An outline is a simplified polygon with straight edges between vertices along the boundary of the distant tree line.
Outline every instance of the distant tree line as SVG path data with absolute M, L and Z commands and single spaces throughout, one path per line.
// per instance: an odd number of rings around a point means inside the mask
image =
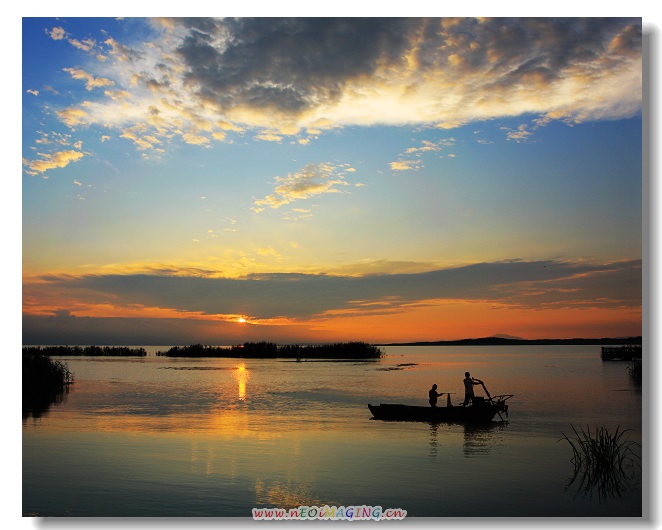
M 23 355 L 69 356 L 146 356 L 147 352 L 144 348 L 140 347 L 112 346 L 27 346 L 23 348 Z
M 528 345 L 633 345 L 642 344 L 642 336 L 635 337 L 613 338 L 583 338 L 561 339 L 523 339 L 496 337 L 472 338 L 455 340 L 427 342 L 393 343 L 385 344 L 383 346 L 490 346 L 509 345 L 507 346 Z
M 383 354 L 381 349 L 363 342 L 351 342 L 316 345 L 280 345 L 269 342 L 247 342 L 243 344 L 230 347 L 223 347 L 205 346 L 200 344 L 187 346 L 176 346 L 164 351 L 157 351 L 156 356 L 181 357 L 208 357 L 231 358 L 276 358 L 299 359 L 334 359 L 338 360 L 353 359 L 379 359 Z

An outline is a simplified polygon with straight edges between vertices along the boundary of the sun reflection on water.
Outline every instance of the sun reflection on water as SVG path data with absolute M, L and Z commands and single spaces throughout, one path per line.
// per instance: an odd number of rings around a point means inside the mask
M 238 384 L 238 396 L 239 400 L 244 401 L 246 397 L 246 382 L 250 379 L 250 375 L 244 363 L 242 363 L 234 370 L 233 374 Z
M 288 509 L 293 507 L 317 505 L 320 504 L 320 500 L 315 498 L 313 494 L 313 483 L 305 481 L 298 481 L 289 479 L 285 480 L 265 480 L 258 478 L 255 483 L 255 501 L 258 506 L 274 506 Z

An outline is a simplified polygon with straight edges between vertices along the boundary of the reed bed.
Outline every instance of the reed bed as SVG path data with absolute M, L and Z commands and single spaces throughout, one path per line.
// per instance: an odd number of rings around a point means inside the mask
M 66 364 L 58 360 L 54 360 L 47 356 L 41 355 L 26 355 L 22 359 L 22 397 L 23 419 L 31 416 L 35 418 L 39 417 L 47 411 L 51 404 L 60 402 L 68 391 L 70 386 L 74 381 L 74 377 Z
M 571 425 L 574 435 L 569 436 L 562 432 L 563 437 L 571 446 L 573 453 L 571 461 L 574 466 L 574 473 L 567 486 L 568 487 L 577 482 L 579 492 L 590 495 L 596 490 L 600 501 L 616 496 L 620 497 L 630 485 L 632 480 L 640 476 L 641 472 L 641 459 L 635 449 L 640 448 L 640 444 L 629 439 L 627 434 L 628 430 L 622 430 L 618 426 L 613 434 L 606 427 L 596 428 L 592 432 L 588 426 L 585 431 L 582 427 L 578 429 Z
M 199 344 L 181 347 L 177 346 L 165 351 L 157 351 L 156 356 L 181 357 L 257 358 L 311 359 L 351 360 L 372 359 L 380 359 L 383 354 L 380 348 L 361 342 L 353 342 L 316 345 L 280 345 L 269 342 L 248 342 L 241 345 L 226 347 L 203 346 Z
M 68 356 L 147 356 L 147 351 L 141 347 L 113 346 L 29 346 L 23 347 L 23 355 Z

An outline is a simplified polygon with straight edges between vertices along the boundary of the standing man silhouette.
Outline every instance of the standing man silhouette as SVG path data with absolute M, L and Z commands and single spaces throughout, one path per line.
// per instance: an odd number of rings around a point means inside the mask
M 470 400 L 474 404 L 474 393 L 473 386 L 479 384 L 479 382 L 470 376 L 470 372 L 465 372 L 465 379 L 463 380 L 465 388 L 465 398 L 462 406 L 467 406 Z

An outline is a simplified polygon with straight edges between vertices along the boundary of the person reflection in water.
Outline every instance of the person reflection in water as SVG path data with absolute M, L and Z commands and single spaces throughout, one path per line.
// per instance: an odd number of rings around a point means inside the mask
M 474 393 L 473 386 L 479 384 L 478 380 L 471 377 L 469 372 L 465 372 L 465 379 L 463 380 L 465 388 L 465 398 L 462 406 L 467 406 L 470 400 L 474 404 Z
M 443 395 L 443 393 L 437 393 L 437 385 L 433 384 L 432 388 L 429 391 L 429 402 L 432 407 L 436 407 L 437 405 L 437 398 Z

